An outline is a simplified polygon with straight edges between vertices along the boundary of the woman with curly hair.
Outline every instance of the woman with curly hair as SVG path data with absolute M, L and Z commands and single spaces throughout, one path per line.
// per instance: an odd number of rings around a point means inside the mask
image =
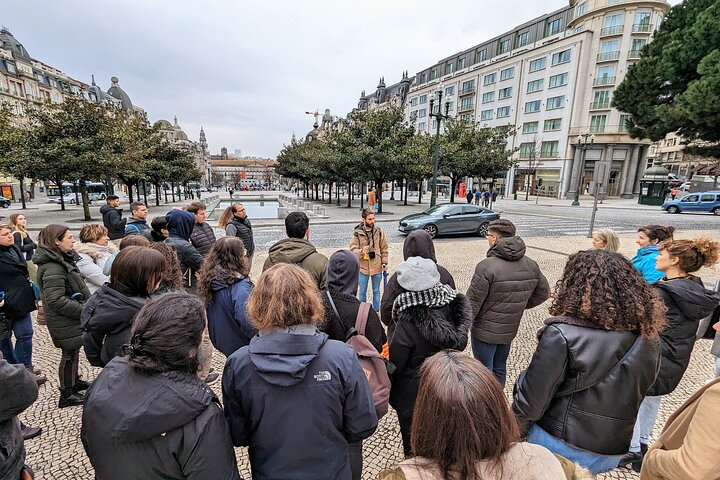
M 660 362 L 659 332 L 665 327 L 665 307 L 649 285 L 623 256 L 602 250 L 587 250 L 571 255 L 565 267 L 562 278 L 557 282 L 550 310 L 551 317 L 545 320 L 545 325 L 538 333 L 538 346 L 527 369 L 519 377 L 515 386 L 513 405 L 522 433 L 528 442 L 543 445 L 551 451 L 587 468 L 594 474 L 612 470 L 626 451 L 641 402 L 655 380 Z
M 182 275 L 180 263 L 175 250 L 169 245 L 163 242 L 153 242 L 148 247 L 163 254 L 166 263 L 161 276 L 160 286 L 151 295 L 151 299 L 168 292 L 182 290 L 183 288 Z
M 635 471 L 640 471 L 644 454 L 657 416 L 662 396 L 673 392 L 682 378 L 688 366 L 696 338 L 699 321 L 712 313 L 720 301 L 720 294 L 706 290 L 700 278 L 691 274 L 703 267 L 710 267 L 717 263 L 720 252 L 720 243 L 705 237 L 692 240 L 678 240 L 661 244 L 659 254 L 656 259 L 656 269 L 664 274 L 664 278 L 654 284 L 655 290 L 667 308 L 668 328 L 660 334 L 662 354 L 659 373 L 656 381 L 641 405 L 635 426 L 628 454 L 621 459 L 620 466 L 631 465 Z
M 655 262 L 655 258 L 659 255 L 660 244 L 667 241 L 673 241 L 674 226 L 652 225 L 648 225 L 638 229 L 636 244 L 640 247 L 632 261 L 633 266 L 640 272 L 648 283 L 653 283 L 663 278 L 664 274 L 656 269 Z

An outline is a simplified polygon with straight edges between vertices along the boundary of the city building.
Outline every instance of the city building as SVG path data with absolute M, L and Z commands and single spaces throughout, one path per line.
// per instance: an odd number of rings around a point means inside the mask
M 203 175 L 202 183 L 206 186 L 211 186 L 210 156 L 204 130 L 201 126 L 199 137 L 199 142 L 191 141 L 187 135 L 178 124 L 177 116 L 172 124 L 166 120 L 162 119 L 155 122 L 154 126 L 158 128 L 159 132 L 164 135 L 167 140 L 184 148 L 191 152 L 197 168 Z
M 412 83 L 415 78 L 409 76 L 407 70 L 403 73 L 400 81 L 387 87 L 383 77 L 380 78 L 378 85 L 373 93 L 366 95 L 364 89 L 361 93 L 357 108 L 359 110 L 365 110 L 377 108 L 385 108 L 389 105 L 396 106 L 404 106 Z
M 450 115 L 475 120 L 488 127 L 511 124 L 517 127 L 517 134 L 508 139 L 508 147 L 514 149 L 517 163 L 496 186 L 506 193 L 517 192 L 529 184 L 534 191 L 538 179 L 544 180 L 539 194 L 561 198 L 575 194 L 579 184 L 581 193 L 592 192 L 594 188 L 596 164 L 602 161 L 610 167 L 605 171 L 606 195 L 632 197 L 639 192 L 639 181 L 646 167 L 649 141 L 631 138 L 627 133 L 626 122 L 628 117 L 611 107 L 613 90 L 623 79 L 629 66 L 639 59 L 640 50 L 651 38 L 671 7 L 665 0 L 570 0 L 570 5 L 526 22 L 494 38 L 449 56 L 417 73 L 410 87 L 404 107 L 407 120 L 414 123 L 419 132 L 435 133 L 434 120 L 429 121 L 429 99 L 439 91 L 443 91 L 442 109 L 448 101 Z M 580 138 L 593 142 L 585 148 L 578 144 Z
M 685 149 L 686 145 L 683 138 L 674 133 L 666 135 L 664 139 L 654 143 L 651 147 L 648 157 L 655 165 L 661 165 L 680 178 L 689 180 L 696 175 L 702 175 L 711 176 L 720 175 L 720 159 L 709 158 L 691 154 Z
M 268 186 L 278 184 L 280 180 L 280 176 L 275 171 L 277 164 L 276 160 L 248 156 L 240 157 L 229 155 L 226 147 L 222 147 L 220 155 L 211 155 L 210 159 L 212 175 L 212 184 L 215 186 L 234 187 L 238 188 L 243 186 L 250 187 Z

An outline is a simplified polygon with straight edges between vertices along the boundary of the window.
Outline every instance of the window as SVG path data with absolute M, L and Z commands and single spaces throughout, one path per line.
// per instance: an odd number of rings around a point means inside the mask
M 624 18 L 622 13 L 619 14 L 609 15 L 605 17 L 602 30 L 601 28 L 601 35 L 613 35 L 621 33 L 623 29 Z
M 436 79 L 438 75 L 437 74 L 437 69 L 435 68 L 436 69 L 432 69 L 430 73 L 430 80 L 432 80 Z
M 458 60 L 458 69 L 462 69 L 465 68 L 466 63 L 466 59 L 463 57 Z
M 520 144 L 519 153 L 519 157 L 522 158 L 529 158 L 533 155 L 535 144 L 534 142 L 526 142 Z
M 514 67 L 509 67 L 511 68 L 504 69 L 500 71 L 500 81 L 510 79 L 514 77 Z
M 26 89 L 27 93 L 31 96 L 35 96 L 35 89 L 34 85 L 30 83 L 26 83 Z
M 523 123 L 522 132 L 523 134 L 527 134 L 534 133 L 538 132 L 538 123 L 540 123 L 536 121 L 534 122 L 527 122 Z
M 445 66 L 444 74 L 447 75 L 453 73 L 453 63 L 447 63 Z
M 715 195 L 711 194 L 702 194 L 701 197 L 700 201 L 703 202 L 714 202 L 715 200 Z
M 682 198 L 681 202 L 695 202 L 699 201 L 699 195 L 690 195 L 683 198 Z
M 484 110 L 481 112 L 480 119 L 483 120 L 492 120 L 493 116 L 493 110 L 491 109 L 487 109 L 489 110 Z
M 427 75 L 426 73 L 422 73 L 420 77 L 420 82 L 418 83 L 422 84 L 427 82 Z
M 512 87 L 508 87 L 506 88 L 500 89 L 498 92 L 498 98 L 499 100 L 512 97 Z
M 586 12 L 587 8 L 587 3 L 581 3 L 577 8 L 577 12 L 576 17 L 578 17 L 582 15 Z
M 619 41 L 617 40 L 605 40 L 607 41 L 602 41 L 600 47 L 600 53 L 606 53 L 615 52 L 619 50 Z
M 449 103 L 448 101 L 448 112 L 452 112 L 454 108 L 454 102 L 450 101 Z
M 447 87 L 445 92 L 446 96 L 451 96 L 455 94 L 455 87 L 454 85 L 452 86 Z
M 629 129 L 629 126 L 633 126 L 627 124 L 631 123 L 632 116 L 630 114 L 621 114 L 619 118 L 619 127 L 618 129 L 619 133 L 627 133 Z
M 425 108 L 418 110 L 418 118 L 423 118 L 427 116 L 427 109 Z
M 604 108 L 608 108 L 610 103 L 610 90 L 601 90 L 595 92 L 593 101 L 592 108 L 597 109 Z
M 564 50 L 566 51 L 559 52 L 552 55 L 552 61 L 551 63 L 553 66 L 556 65 L 569 62 L 571 57 L 571 51 L 569 50 Z
M 462 87 L 461 93 L 469 93 L 474 91 L 475 87 L 475 80 L 473 79 L 463 82 Z
M 460 109 L 464 111 L 464 110 L 468 110 L 473 108 L 473 98 L 471 95 L 470 97 L 466 97 L 461 100 L 461 105 Z
M 488 50 L 485 49 L 478 51 L 475 54 L 475 62 L 478 63 L 486 60 L 487 58 L 487 51 Z
M 418 97 L 413 97 L 410 102 L 411 102 L 411 106 L 413 106 L 413 107 L 418 105 Z
M 427 127 L 427 126 L 426 122 L 420 122 L 419 124 L 418 122 L 417 129 L 419 131 L 425 131 Z
M 517 35 L 516 40 L 516 48 L 518 48 L 527 45 L 529 41 L 529 32 L 524 32 L 522 33 Z
M 495 92 L 493 91 L 489 92 L 487 92 L 483 94 L 482 99 L 482 103 L 486 103 L 494 101 Z
M 589 129 L 591 133 L 604 133 L 605 129 L 607 117 L 606 115 L 592 115 L 590 123 L 590 129 Z
M 424 94 L 419 97 L 419 103 L 422 104 L 427 102 L 427 94 Z
M 615 79 L 615 65 L 610 65 L 598 66 L 597 71 L 595 82 L 596 85 L 609 85 L 614 83 Z
M 527 93 L 531 93 L 535 92 L 540 91 L 543 89 L 544 80 L 542 79 L 538 79 L 540 80 L 536 80 L 529 82 L 528 81 L 527 89 Z
M 459 116 L 459 119 L 462 121 L 472 121 L 472 115 L 468 113 L 469 114 L 463 114 Z
M 51 94 L 51 99 L 53 103 L 60 103 L 61 100 L 60 96 L 57 92 L 53 91 Z
M 529 64 L 529 71 L 530 73 L 541 70 L 545 68 L 546 68 L 546 57 L 542 57 L 531 61 Z
M 547 21 L 545 33 L 545 36 L 553 35 L 561 32 L 563 28 L 563 23 L 562 18 L 559 18 L 548 22 Z
M 545 141 L 541 143 L 541 157 L 546 158 L 550 158 L 559 156 L 559 141 Z
M 544 124 L 543 131 L 547 132 L 550 131 L 557 131 L 561 129 L 561 124 L 562 120 L 561 118 L 558 118 L 554 119 L 549 119 L 544 121 Z
M 635 58 L 639 57 L 640 52 L 645 45 L 647 44 L 647 40 L 644 38 L 640 39 L 634 38 L 636 39 L 632 39 L 632 42 L 630 51 L 629 55 L 635 57 Z
M 546 110 L 556 109 L 563 108 L 565 101 L 565 97 L 563 94 L 562 96 L 558 96 L 549 98 L 547 100 L 546 106 Z
M 525 105 L 525 113 L 531 113 L 540 111 L 541 105 L 541 101 L 539 100 L 535 100 L 537 101 L 526 102 Z
M 15 64 L 7 61 L 5 63 L 7 71 L 12 74 L 16 74 L 17 72 Z
M 651 14 L 650 12 L 637 12 L 635 16 L 635 19 L 634 24 L 637 26 L 650 26 Z
M 581 32 L 585 31 L 584 24 L 581 24 L 577 26 L 575 30 L 575 33 L 583 33 Z
M 499 54 L 508 53 L 511 49 L 511 43 L 510 39 L 505 39 L 507 40 L 502 40 L 499 45 Z
M 504 106 L 506 107 L 501 107 L 497 109 L 497 115 L 496 113 L 497 118 L 509 117 L 510 115 L 510 107 L 508 106 Z
M 432 122 L 431 127 L 434 131 L 436 130 L 438 125 L 437 120 L 438 119 L 433 119 Z
M 556 75 L 550 77 L 549 82 L 549 88 L 554 88 L 566 85 L 568 82 L 568 72 Z
M 492 73 L 484 76 L 484 85 L 488 85 L 493 84 L 496 82 L 496 73 Z

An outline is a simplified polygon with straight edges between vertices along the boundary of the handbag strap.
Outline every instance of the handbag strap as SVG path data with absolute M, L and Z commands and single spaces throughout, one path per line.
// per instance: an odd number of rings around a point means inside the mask
M 335 314 L 338 318 L 341 322 L 342 320 L 331 296 L 330 292 L 326 290 L 326 294 L 332 308 Z
M 365 330 L 369 314 L 370 304 L 361 301 L 359 308 L 355 324 L 355 328 L 357 332 L 361 335 L 365 336 Z

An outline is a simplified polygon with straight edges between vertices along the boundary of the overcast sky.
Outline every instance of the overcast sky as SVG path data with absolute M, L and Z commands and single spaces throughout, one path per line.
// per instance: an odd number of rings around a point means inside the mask
M 333 114 L 343 116 L 357 104 L 361 90 L 374 91 L 381 75 L 389 85 L 398 81 L 404 69 L 413 74 L 447 56 L 491 38 L 533 18 L 567 6 L 567 0 L 446 0 L 442 2 L 427 0 L 315 0 L 311 1 L 285 0 L 249 1 L 227 0 L 120 0 L 111 2 L 76 0 L 1 0 L 0 23 L 8 28 L 32 56 L 88 84 L 93 73 L 99 86 L 106 91 L 115 75 L 134 103 L 144 108 L 153 122 L 163 118 L 172 121 L 174 115 L 190 138 L 197 141 L 201 124 L 204 128 L 212 154 L 225 145 L 230 153 L 240 148 L 243 155 L 275 157 L 293 133 L 303 137 L 312 127 L 312 118 L 303 112 L 330 108 Z

